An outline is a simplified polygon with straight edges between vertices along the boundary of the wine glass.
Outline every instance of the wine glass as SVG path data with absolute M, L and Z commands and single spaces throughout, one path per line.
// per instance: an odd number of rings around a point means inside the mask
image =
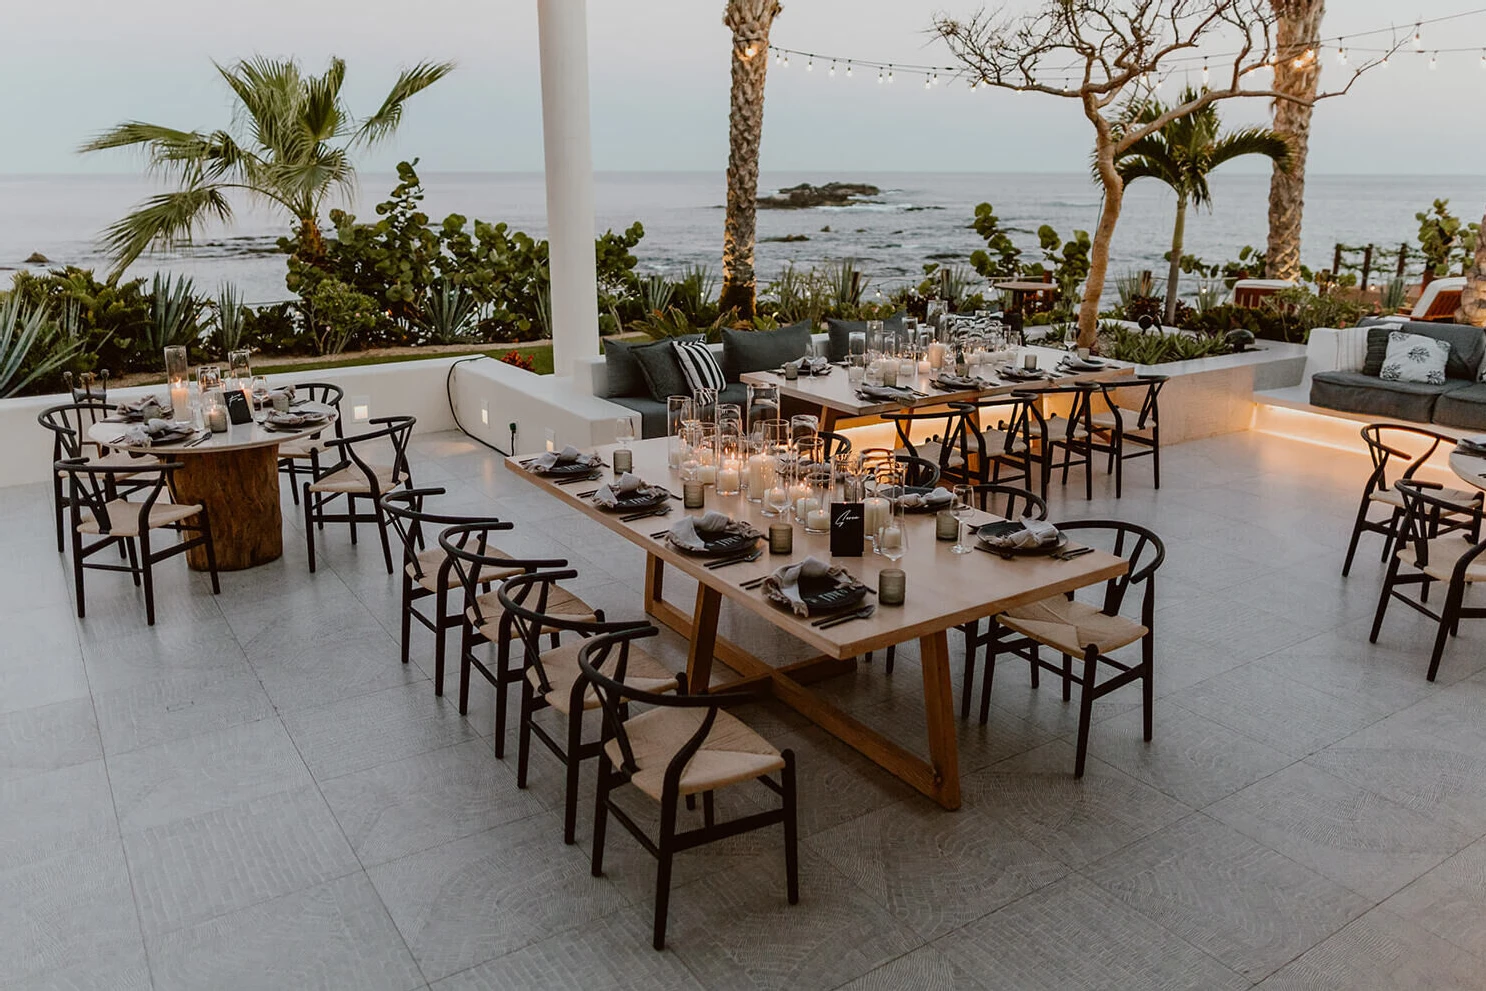
M 626 448 L 635 440 L 635 430 L 633 418 L 628 417 L 616 418 L 615 425 L 615 438 L 622 448 Z
M 974 548 L 966 543 L 966 523 L 975 511 L 974 502 L 974 489 L 972 485 L 960 484 L 954 486 L 951 513 L 958 522 L 957 541 L 950 549 L 957 554 L 970 553 Z

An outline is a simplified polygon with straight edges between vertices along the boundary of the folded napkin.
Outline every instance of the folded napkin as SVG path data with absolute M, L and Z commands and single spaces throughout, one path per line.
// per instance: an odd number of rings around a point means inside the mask
M 881 401 L 899 401 L 909 398 L 913 398 L 915 394 L 910 390 L 895 387 L 877 386 L 861 386 L 858 391 L 858 395 L 867 399 Z
M 966 389 L 979 388 L 984 384 L 978 378 L 948 374 L 941 374 L 936 381 L 937 385 L 954 389 Z
M 594 494 L 593 500 L 596 505 L 607 508 L 615 508 L 622 499 L 637 495 L 647 488 L 639 476 L 626 471 L 616 482 L 603 484 Z
M 826 561 L 811 556 L 798 563 L 781 567 L 766 578 L 764 584 L 766 588 L 782 595 L 796 615 L 809 616 L 809 607 L 804 601 L 799 590 L 799 582 L 801 578 L 820 578 L 835 574 L 844 574 L 844 568 L 834 568 Z
M 125 431 L 122 439 L 124 443 L 136 446 L 148 446 L 158 440 L 168 439 L 187 434 L 193 430 L 190 423 L 154 418 L 143 423 L 130 426 Z
M 934 509 L 947 508 L 952 504 L 954 496 L 950 490 L 937 487 L 927 493 L 909 492 L 900 497 L 898 501 L 904 509 L 914 509 L 925 508 Z
M 1486 454 L 1486 435 L 1476 435 L 1471 437 L 1464 437 L 1459 439 L 1457 445 L 1457 450 L 1467 453 L 1476 454 Z
M 123 420 L 134 420 L 158 418 L 173 412 L 170 407 L 162 405 L 160 401 L 153 395 L 147 395 L 134 400 L 123 402 L 116 405 L 115 412 L 118 417 Z
M 560 452 L 547 452 L 541 455 L 532 462 L 530 470 L 537 472 L 549 471 L 556 467 L 563 467 L 571 465 L 587 465 L 591 467 L 598 466 L 601 462 L 597 455 L 582 455 L 575 446 L 568 445 Z
M 694 551 L 706 550 L 708 542 L 704 539 L 703 534 L 721 535 L 732 522 L 727 514 L 714 510 L 706 512 L 702 517 L 685 517 L 672 526 L 669 532 L 671 542 L 681 548 Z
M 821 356 L 814 357 L 803 357 L 798 363 L 801 374 L 816 375 L 826 375 L 832 370 L 828 358 Z
M 1038 547 L 1055 545 L 1061 539 L 1061 532 L 1052 523 L 1028 518 L 1024 518 L 1021 522 L 1023 528 L 996 535 L 987 535 L 982 538 L 988 546 L 1001 549 L 1030 549 Z

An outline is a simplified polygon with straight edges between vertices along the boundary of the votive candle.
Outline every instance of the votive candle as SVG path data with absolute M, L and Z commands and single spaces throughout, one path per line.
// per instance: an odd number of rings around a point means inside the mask
M 904 604 L 906 596 L 906 574 L 902 569 L 894 568 L 881 570 L 879 575 L 878 598 L 881 605 L 886 606 L 900 606 Z

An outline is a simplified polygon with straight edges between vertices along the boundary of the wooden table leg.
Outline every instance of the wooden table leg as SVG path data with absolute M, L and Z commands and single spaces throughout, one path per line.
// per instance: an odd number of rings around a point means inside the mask
M 704 584 L 699 584 L 690 639 L 687 667 L 687 688 L 690 693 L 699 693 L 709 690 L 722 596 L 719 591 Z
M 654 614 L 657 603 L 663 602 L 664 578 L 664 561 L 654 554 L 647 554 L 646 563 L 646 570 L 643 594 L 644 607 L 647 614 Z
M 181 504 L 202 504 L 207 509 L 218 567 L 222 571 L 243 570 L 278 559 L 283 553 L 277 447 L 269 446 L 218 452 L 183 453 L 179 458 L 182 466 L 172 474 L 173 498 Z M 188 567 L 198 571 L 208 570 L 204 546 L 187 551 Z
M 936 633 L 920 638 L 921 665 L 923 673 L 930 762 L 934 777 L 934 791 L 931 796 L 947 809 L 957 809 L 961 803 L 957 745 L 957 729 L 949 660 L 947 631 L 941 630 Z

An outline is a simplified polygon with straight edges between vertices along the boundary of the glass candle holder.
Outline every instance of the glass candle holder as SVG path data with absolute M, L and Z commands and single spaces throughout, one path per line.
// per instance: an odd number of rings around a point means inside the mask
M 906 599 L 906 574 L 902 569 L 894 568 L 886 568 L 879 573 L 878 590 L 878 599 L 880 604 L 884 606 L 902 606 Z
M 786 478 L 781 471 L 776 457 L 770 456 L 765 467 L 764 480 L 761 490 L 761 510 L 763 515 L 770 518 L 776 518 L 787 515 L 790 505 L 790 495 Z
M 185 346 L 171 346 L 163 348 L 163 358 L 173 415 L 178 418 L 186 415 L 189 405 L 189 374 L 187 350 Z
M 867 336 L 865 332 L 853 331 L 848 334 L 848 356 L 859 356 L 864 355 L 867 351 Z
M 221 388 L 222 384 L 220 365 L 202 365 L 197 368 L 197 378 L 198 392 L 203 395 L 211 390 Z
M 788 555 L 792 553 L 793 529 L 788 523 L 774 523 L 769 526 L 769 547 L 771 555 Z
M 832 491 L 832 478 L 830 469 L 815 468 L 806 473 L 804 486 L 806 504 L 802 521 L 807 532 L 819 534 L 830 533 L 830 510 Z
M 957 541 L 959 534 L 959 520 L 949 510 L 941 510 L 936 515 L 936 539 L 940 541 Z
M 764 422 L 778 419 L 780 411 L 780 397 L 779 386 L 775 384 L 747 385 L 746 432 L 751 433 Z
M 228 380 L 241 383 L 248 381 L 252 378 L 250 362 L 251 351 L 247 349 L 236 349 L 228 352 Z
M 696 404 L 690 396 L 669 396 L 667 402 L 667 431 L 668 445 L 667 452 L 668 468 L 677 469 L 685 458 L 686 450 L 682 431 L 685 423 L 696 420 Z
M 705 486 L 700 478 L 683 479 L 683 506 L 687 509 L 700 509 L 704 507 L 705 501 Z
M 214 433 L 222 433 L 228 429 L 228 418 L 225 400 L 222 391 L 217 389 L 201 393 L 201 399 L 203 411 L 203 421 L 206 427 Z
M 872 351 L 881 351 L 884 347 L 884 322 L 880 320 L 866 320 L 865 345 L 866 349 Z
M 616 478 L 633 470 L 633 452 L 627 448 L 617 448 L 612 453 L 612 459 L 613 471 Z
M 724 456 L 720 462 L 716 472 L 715 491 L 720 496 L 732 496 L 740 493 L 743 473 L 743 464 L 736 456 L 730 457 Z

